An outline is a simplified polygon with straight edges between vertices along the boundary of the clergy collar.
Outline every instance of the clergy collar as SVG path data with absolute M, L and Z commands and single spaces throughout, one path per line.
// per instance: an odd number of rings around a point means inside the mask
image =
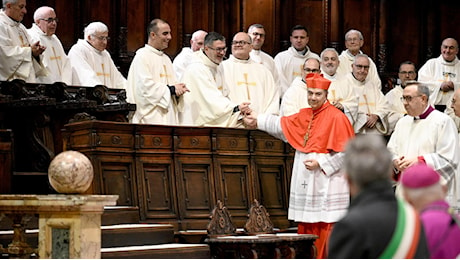
M 458 62 L 459 61 L 457 57 L 453 58 L 455 59 L 451 61 L 446 61 L 442 56 L 441 54 L 440 56 L 441 62 L 443 65 L 452 66 L 456 65 Z
M 354 58 L 356 56 L 354 55 L 347 49 L 346 52 L 346 54 L 350 57 Z M 363 53 L 360 49 L 358 54 L 363 54 Z
M 425 119 L 427 118 L 429 114 L 435 110 L 431 105 L 428 105 L 426 109 L 425 109 L 423 113 L 418 116 L 414 117 L 414 120 Z

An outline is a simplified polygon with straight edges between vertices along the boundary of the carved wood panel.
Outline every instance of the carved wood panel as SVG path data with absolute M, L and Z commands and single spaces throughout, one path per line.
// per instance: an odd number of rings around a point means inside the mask
M 137 195 L 135 192 L 137 188 L 134 172 L 134 165 L 130 158 L 125 159 L 115 156 L 99 156 L 97 154 L 98 160 L 94 171 L 100 172 L 100 175 L 96 175 L 90 190 L 92 193 L 99 194 L 115 194 L 120 196 L 117 201 L 117 205 L 124 206 L 132 206 L 137 205 Z
M 175 179 L 173 164 L 172 159 L 153 157 L 141 157 L 137 163 L 138 173 L 138 182 L 142 193 L 138 193 L 142 199 L 140 200 L 141 206 L 141 218 L 154 218 L 158 219 L 167 218 L 177 218 L 177 196 L 174 191 L 176 190 Z

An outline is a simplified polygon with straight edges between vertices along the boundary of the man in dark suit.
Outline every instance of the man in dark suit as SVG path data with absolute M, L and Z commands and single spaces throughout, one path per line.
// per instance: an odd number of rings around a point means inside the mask
M 382 137 L 375 135 L 358 136 L 346 145 L 344 162 L 345 172 L 350 188 L 351 202 L 346 216 L 336 223 L 332 231 L 329 242 L 329 258 L 414 258 L 430 258 L 426 243 L 424 231 L 419 218 L 414 209 L 407 203 L 395 197 L 392 187 L 391 179 L 392 167 L 392 157 L 386 146 Z

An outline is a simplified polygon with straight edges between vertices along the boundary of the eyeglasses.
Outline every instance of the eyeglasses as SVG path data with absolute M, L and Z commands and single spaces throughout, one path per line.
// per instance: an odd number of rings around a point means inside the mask
M 308 73 L 318 73 L 321 71 L 318 69 L 313 69 L 307 68 L 303 68 L 304 71 Z
M 403 102 L 405 101 L 407 102 L 411 102 L 414 98 L 419 97 L 423 96 L 422 95 L 418 95 L 416 96 L 403 96 L 399 99 Z
M 207 46 L 208 48 L 217 52 L 217 53 L 226 52 L 227 51 L 227 47 L 223 48 L 213 48 L 209 46 Z
M 347 38 L 346 41 L 353 42 L 357 42 L 361 40 L 360 38 Z
M 254 37 L 261 36 L 259 37 L 264 38 L 265 36 L 265 34 L 262 34 L 257 32 L 253 32 L 252 34 Z
M 363 65 L 355 64 L 357 65 L 353 65 L 355 66 L 359 69 L 363 69 L 368 70 L 370 66 L 368 65 Z
M 92 35 L 93 36 L 101 41 L 108 40 L 106 41 L 110 40 L 110 37 L 106 36 L 102 36 Z
M 411 75 L 409 76 L 415 75 L 415 71 L 400 71 L 399 74 L 404 74 Z
M 48 23 L 52 23 L 53 21 L 57 23 L 58 21 L 59 23 L 59 19 L 57 18 L 51 18 L 51 17 L 47 19 L 40 18 L 42 19 L 38 19 L 41 20 L 46 21 Z
M 233 45 L 244 46 L 246 44 L 250 44 L 249 42 L 245 41 L 232 41 L 231 44 Z

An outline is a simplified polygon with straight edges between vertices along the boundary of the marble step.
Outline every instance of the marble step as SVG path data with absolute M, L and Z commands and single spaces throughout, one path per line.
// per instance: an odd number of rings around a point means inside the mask
M 107 248 L 101 248 L 101 258 L 106 259 L 178 259 L 210 259 L 210 252 L 208 244 L 186 244 L 170 243 L 168 244 L 123 247 Z
M 172 225 L 166 224 L 120 224 L 122 225 L 101 226 L 101 238 L 102 248 L 107 247 L 138 246 L 163 244 L 174 242 L 174 229 Z M 38 247 L 38 229 L 27 229 L 25 238 L 27 243 L 34 248 Z M 0 232 L 0 244 L 6 247 L 10 244 L 13 238 L 13 230 L 4 230 Z
M 102 248 L 111 247 L 133 246 L 152 245 L 170 243 L 174 242 L 174 227 L 169 224 L 119 224 L 121 225 L 101 226 L 102 236 Z

